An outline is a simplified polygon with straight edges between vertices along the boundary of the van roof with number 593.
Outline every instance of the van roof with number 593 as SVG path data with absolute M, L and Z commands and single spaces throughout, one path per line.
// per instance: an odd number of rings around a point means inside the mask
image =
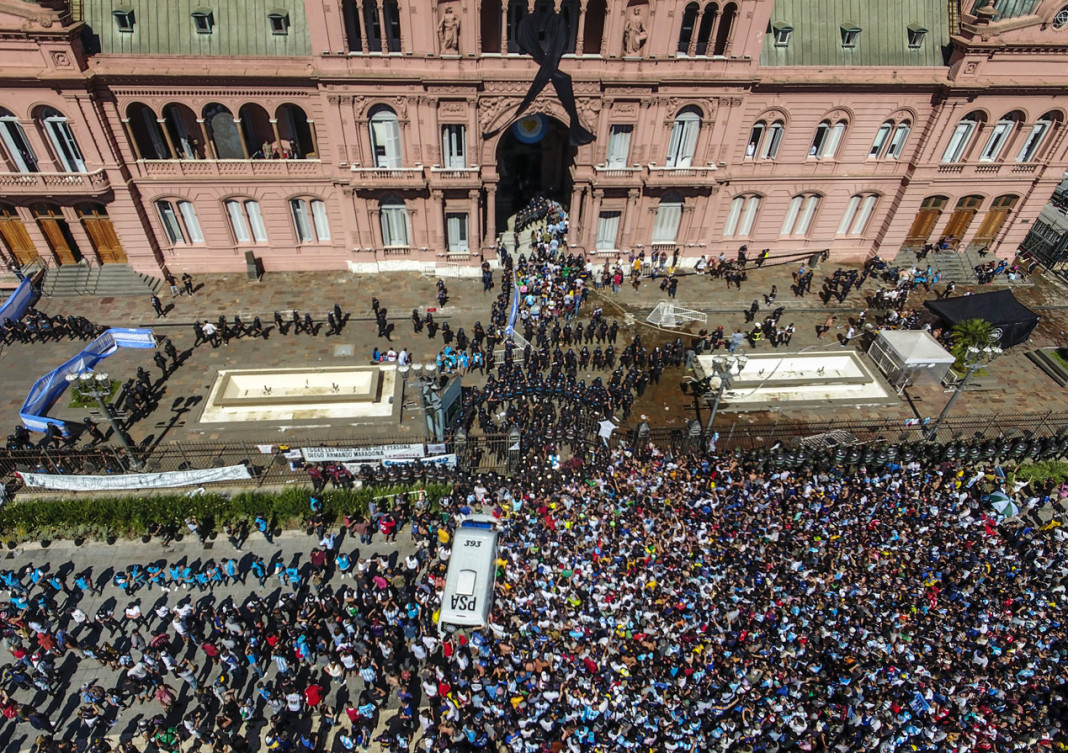
M 484 626 L 487 622 L 492 608 L 496 569 L 498 533 L 496 518 L 486 515 L 470 515 L 460 520 L 454 534 L 445 585 L 441 595 L 441 605 L 438 623 L 442 632 L 451 632 L 458 628 L 472 628 Z

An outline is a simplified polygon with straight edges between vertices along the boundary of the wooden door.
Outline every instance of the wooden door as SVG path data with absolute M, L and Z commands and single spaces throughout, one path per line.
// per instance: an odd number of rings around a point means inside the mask
M 906 239 L 906 245 L 921 245 L 926 243 L 943 211 L 948 199 L 942 196 L 935 196 L 925 199 L 911 226 Z
M 22 266 L 38 260 L 39 256 L 24 224 L 14 207 L 9 205 L 0 205 L 0 240 L 18 265 Z
M 1012 195 L 1004 195 L 994 199 L 990 208 L 984 217 L 971 245 L 982 247 L 989 245 L 1000 231 L 1006 220 L 1015 207 L 1019 197 Z
M 127 263 L 128 259 L 118 239 L 106 210 L 101 204 L 84 204 L 77 207 L 78 214 L 93 246 L 99 260 L 102 264 L 117 263 Z
M 35 218 L 51 249 L 57 263 L 61 265 L 78 263 L 82 258 L 81 254 L 77 247 L 59 207 L 48 205 L 36 205 L 33 209 Z
M 967 231 L 982 201 L 982 197 L 976 196 L 966 196 L 959 201 L 942 234 L 945 237 L 954 239 L 959 242 Z

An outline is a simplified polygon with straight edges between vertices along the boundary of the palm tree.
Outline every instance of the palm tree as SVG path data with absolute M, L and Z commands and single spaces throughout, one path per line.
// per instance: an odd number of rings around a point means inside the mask
M 973 318 L 960 321 L 951 330 L 952 345 L 950 352 L 957 358 L 953 368 L 960 370 L 965 369 L 965 360 L 969 347 L 982 348 L 991 345 L 991 335 L 993 331 L 993 326 L 987 319 Z

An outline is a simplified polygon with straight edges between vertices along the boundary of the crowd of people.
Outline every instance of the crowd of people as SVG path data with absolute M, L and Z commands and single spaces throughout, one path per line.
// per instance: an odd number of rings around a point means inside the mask
M 0 326 L 0 336 L 4 344 L 42 342 L 80 339 L 89 340 L 98 336 L 106 329 L 80 316 L 58 314 L 51 316 L 31 307 L 17 321 L 6 317 Z
M 93 751 L 106 751 L 109 726 L 131 705 L 144 710 L 123 750 L 138 750 L 149 740 L 163 752 L 187 743 L 240 753 L 259 747 L 286 751 L 355 750 L 377 742 L 384 750 L 469 751 L 837 751 L 1032 751 L 1065 743 L 1068 689 L 1064 536 L 1057 527 L 1007 527 L 985 501 L 1001 477 L 948 464 L 765 471 L 735 457 L 672 455 L 652 446 L 590 447 L 553 471 L 550 448 L 530 446 L 513 478 L 460 475 L 434 511 L 425 500 L 405 497 L 329 528 L 310 501 L 308 556 L 266 558 L 236 548 L 265 545 L 229 531 L 234 554 L 137 564 L 112 575 L 44 564 L 0 573 L 11 597 L 0 611 L 0 630 L 12 656 L 1 670 L 0 706 L 11 728 L 26 723 L 44 753 L 82 737 Z M 493 514 L 502 530 L 495 601 L 488 626 L 468 632 L 439 634 L 435 621 L 455 522 L 473 511 Z M 62 715 L 69 658 L 101 667 L 101 674 L 78 689 Z M 1068 493 L 1052 485 L 1025 492 L 1035 506 Z M 398 552 L 370 554 L 366 547 L 379 537 Z M 192 598 L 226 588 L 228 598 Z M 83 603 L 110 595 L 92 612 Z

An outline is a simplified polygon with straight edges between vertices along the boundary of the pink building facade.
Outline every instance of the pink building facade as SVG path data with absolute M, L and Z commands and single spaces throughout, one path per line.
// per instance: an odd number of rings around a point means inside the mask
M 901 249 L 948 236 L 953 242 L 1010 257 L 1068 168 L 1064 71 L 1068 55 L 1068 5 L 1062 0 L 906 0 L 891 14 L 844 0 L 738 0 L 703 3 L 669 0 L 458 0 L 408 3 L 397 0 L 255 0 L 209 5 L 141 0 L 0 0 L 0 251 L 9 263 L 48 265 L 128 263 L 141 273 L 241 271 L 251 250 L 266 270 L 411 268 L 445 264 L 475 265 L 509 229 L 507 220 L 536 192 L 556 198 L 570 211 L 572 248 L 594 256 L 679 248 L 684 257 L 734 252 L 743 244 L 780 253 L 827 249 L 839 259 L 892 258 Z M 565 18 L 569 51 L 560 66 L 573 78 L 580 121 L 597 139 L 578 148 L 568 145 L 566 115 L 551 86 L 538 96 L 518 132 L 515 113 L 538 66 L 516 46 L 515 28 L 524 15 L 553 12 Z

